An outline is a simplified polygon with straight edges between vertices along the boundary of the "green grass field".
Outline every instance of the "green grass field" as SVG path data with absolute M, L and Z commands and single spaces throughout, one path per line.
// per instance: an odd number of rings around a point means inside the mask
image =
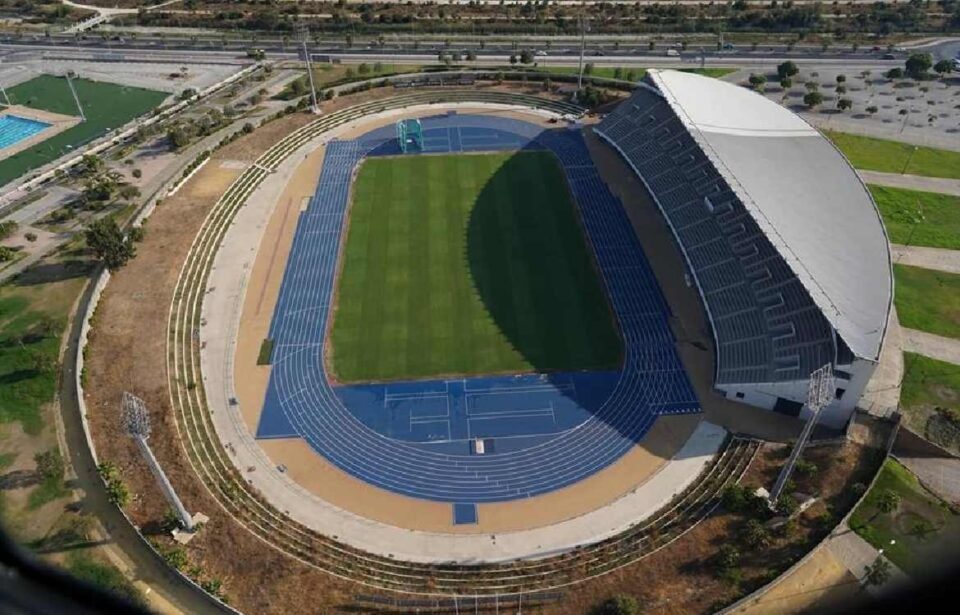
M 898 462 L 888 459 L 884 464 L 874 486 L 851 516 L 849 526 L 858 534 L 875 547 L 884 549 L 884 555 L 910 576 L 919 575 L 936 570 L 937 566 L 942 564 L 938 556 L 954 555 L 944 551 L 944 547 L 950 548 L 960 536 L 960 516 L 951 512 L 948 506 L 924 489 L 916 478 Z M 883 512 L 879 506 L 883 493 L 888 491 L 895 493 L 899 496 L 899 504 L 894 512 Z
M 826 135 L 831 139 L 856 168 L 898 174 L 902 173 L 916 175 L 960 179 L 960 152 L 936 149 L 927 147 L 918 147 L 905 143 L 825 130 Z
M 871 185 L 869 188 L 881 213 L 892 243 L 960 250 L 960 197 L 942 194 Z
M 0 162 L 0 186 L 27 172 L 48 163 L 69 151 L 102 135 L 110 129 L 118 128 L 135 118 L 156 108 L 169 94 L 162 92 L 76 78 L 74 84 L 87 117 L 86 121 L 39 143 Z M 42 75 L 31 80 L 8 89 L 7 93 L 13 103 L 61 114 L 77 116 L 77 110 L 65 78 L 48 75 Z
M 427 156 L 367 159 L 355 182 L 332 335 L 333 371 L 338 380 L 349 382 L 431 377 L 443 375 L 616 367 L 623 348 L 558 163 L 548 152 Z
M 38 276 L 21 275 L 22 285 L 15 281 L 0 285 L 0 424 L 19 421 L 27 434 L 36 435 L 43 429 L 42 407 L 54 400 L 58 375 L 57 366 L 61 337 L 70 308 L 85 283 L 84 270 L 78 269 L 75 277 L 43 283 Z
M 634 67 L 619 67 L 620 77 L 617 76 L 618 67 L 597 66 L 587 75 L 595 77 L 627 79 L 628 73 L 632 72 L 632 80 L 639 80 L 645 76 L 647 69 Z M 690 68 L 679 71 L 698 74 L 716 78 L 722 77 L 736 71 L 732 68 Z M 574 66 L 567 67 L 547 66 L 537 66 L 533 71 L 561 74 L 578 74 L 578 67 Z
M 900 407 L 904 423 L 909 429 L 955 454 L 960 454 L 960 401 L 960 366 L 911 353 L 904 353 L 904 375 L 901 392 Z
M 895 265 L 895 302 L 900 324 L 906 327 L 949 337 L 960 338 L 960 275 L 903 265 Z

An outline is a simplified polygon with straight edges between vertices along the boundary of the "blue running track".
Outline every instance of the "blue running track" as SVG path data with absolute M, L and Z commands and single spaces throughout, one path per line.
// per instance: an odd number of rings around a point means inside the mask
M 451 114 L 423 118 L 425 152 L 443 152 L 548 149 L 558 157 L 568 180 L 625 342 L 625 361 L 620 372 L 587 372 L 475 378 L 336 387 L 329 383 L 323 364 L 323 352 L 352 172 L 364 156 L 399 154 L 392 126 L 375 130 L 354 141 L 330 141 L 315 196 L 300 217 L 270 331 L 274 343 L 271 376 L 257 435 L 261 438 L 300 436 L 332 464 L 368 483 L 406 496 L 458 504 L 461 522 L 469 522 L 468 505 L 535 496 L 573 484 L 612 464 L 642 438 L 658 415 L 699 412 L 698 402 L 674 348 L 674 339 L 668 325 L 669 310 L 620 202 L 612 195 L 597 173 L 579 131 L 564 128 L 548 130 L 516 119 Z M 476 454 L 475 438 L 483 439 L 485 454 Z

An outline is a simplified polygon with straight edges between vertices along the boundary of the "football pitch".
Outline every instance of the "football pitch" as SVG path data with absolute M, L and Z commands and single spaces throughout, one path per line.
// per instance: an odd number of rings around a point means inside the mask
M 412 379 L 447 375 L 614 368 L 621 362 L 622 346 L 614 318 L 584 238 L 562 171 L 550 152 L 473 155 L 432 155 L 366 159 L 355 180 L 331 337 L 333 375 L 342 382 Z
M 131 120 L 156 108 L 169 95 L 163 92 L 83 79 L 74 79 L 74 85 L 87 119 L 73 127 L 0 161 L 0 186 L 5 184 L 25 173 L 39 167 L 104 134 L 111 129 L 119 128 Z M 65 115 L 78 116 L 78 111 L 65 78 L 48 75 L 42 75 L 8 89 L 7 93 L 12 103 Z

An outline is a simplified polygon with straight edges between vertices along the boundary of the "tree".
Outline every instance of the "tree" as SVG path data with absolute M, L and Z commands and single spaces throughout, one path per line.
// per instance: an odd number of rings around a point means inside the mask
M 509 57 L 509 63 L 512 65 L 516 65 L 518 60 L 516 55 L 512 53 Z
M 521 50 L 520 59 L 521 64 L 529 64 L 533 62 L 533 55 L 531 51 L 527 49 Z
M 762 74 L 751 73 L 749 77 L 749 82 L 753 88 L 758 91 L 763 91 L 765 85 L 767 80 L 765 76 Z
M 840 84 L 835 87 L 835 90 L 837 94 L 845 94 L 847 91 L 847 87 L 844 85 Z
M 85 231 L 85 237 L 87 245 L 93 251 L 97 258 L 105 264 L 109 270 L 113 271 L 125 265 L 137 253 L 133 243 L 121 230 L 113 218 L 102 218 L 93 222 Z
M 120 507 L 125 506 L 129 501 L 129 492 L 126 486 L 120 477 L 118 468 L 111 462 L 102 462 L 97 466 L 98 472 L 105 484 L 109 500 L 114 504 Z
M 640 606 L 636 598 L 627 594 L 618 594 L 603 602 L 599 607 L 591 611 L 592 615 L 634 615 L 640 612 Z
M 950 74 L 953 70 L 953 63 L 949 60 L 945 59 L 939 61 L 933 66 L 933 70 L 942 78 L 946 74 Z
M 899 494 L 890 489 L 885 489 L 880 494 L 877 503 L 877 508 L 883 513 L 889 514 L 897 510 L 900 504 L 901 498 Z
M 717 574 L 723 575 L 735 569 L 739 566 L 741 555 L 738 549 L 731 544 L 727 543 L 721 546 L 714 558 L 714 563 Z
M 852 108 L 853 102 L 850 98 L 842 98 L 837 101 L 836 106 L 840 111 L 844 111 Z
M 190 132 L 183 126 L 178 124 L 167 131 L 167 138 L 169 141 L 172 149 L 176 150 L 188 144 L 191 138 Z
M 916 54 L 911 54 L 905 63 L 905 71 L 907 75 L 916 80 L 924 78 L 933 65 L 933 58 L 932 54 L 926 53 L 918 53 Z
M 770 545 L 772 539 L 768 529 L 761 521 L 754 519 L 750 519 L 744 527 L 742 535 L 742 539 L 745 544 L 752 548 L 764 548 Z
M 894 67 L 887 71 L 884 75 L 887 79 L 892 80 L 899 79 L 903 78 L 904 74 L 904 70 L 898 67 Z
M 102 172 L 105 168 L 105 162 L 98 155 L 87 154 L 82 157 L 80 163 L 76 166 L 81 176 L 92 176 Z
M 594 63 L 590 62 L 589 62 L 584 65 L 583 69 L 583 73 L 586 75 L 591 75 L 594 71 L 595 67 Z
M 844 83 L 848 80 L 847 79 L 846 75 L 842 74 L 838 74 L 836 77 L 836 82 L 839 84 Z
M 875 105 L 871 105 L 867 107 L 866 107 L 865 111 L 869 114 L 872 115 L 876 114 L 879 110 L 879 108 Z
M 820 92 L 816 91 L 810 91 L 803 97 L 803 101 L 806 106 L 811 109 L 815 108 L 823 103 L 823 96 Z
M 791 61 L 785 61 L 777 66 L 777 73 L 779 78 L 782 79 L 795 76 L 799 73 L 799 69 L 795 63 Z
M 792 79 L 788 77 L 783 77 L 785 78 L 780 79 L 780 85 L 784 90 L 788 90 L 792 87 L 793 83 Z
M 876 586 L 882 585 L 888 581 L 891 575 L 892 566 L 883 557 L 878 555 L 872 564 L 866 565 L 863 581 L 865 587 Z

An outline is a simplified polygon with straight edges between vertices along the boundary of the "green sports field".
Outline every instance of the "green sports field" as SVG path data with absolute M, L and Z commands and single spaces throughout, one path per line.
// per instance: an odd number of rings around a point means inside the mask
M 892 243 L 960 250 L 960 197 L 943 194 L 888 187 L 870 185 L 869 188 L 880 211 Z
M 25 173 L 52 161 L 75 148 L 101 136 L 111 129 L 119 128 L 131 120 L 156 108 L 170 94 L 151 90 L 75 78 L 74 85 L 88 120 L 35 145 L 0 161 L 0 185 L 5 184 Z M 65 78 L 48 75 L 42 75 L 31 80 L 8 89 L 7 93 L 12 103 L 66 115 L 77 116 L 78 112 Z
M 333 374 L 342 382 L 422 378 L 445 375 L 581 369 L 616 367 L 621 360 L 622 344 L 560 168 L 552 154 L 540 152 L 500 154 L 424 156 L 366 159 L 359 171 L 354 186 L 331 340 Z

